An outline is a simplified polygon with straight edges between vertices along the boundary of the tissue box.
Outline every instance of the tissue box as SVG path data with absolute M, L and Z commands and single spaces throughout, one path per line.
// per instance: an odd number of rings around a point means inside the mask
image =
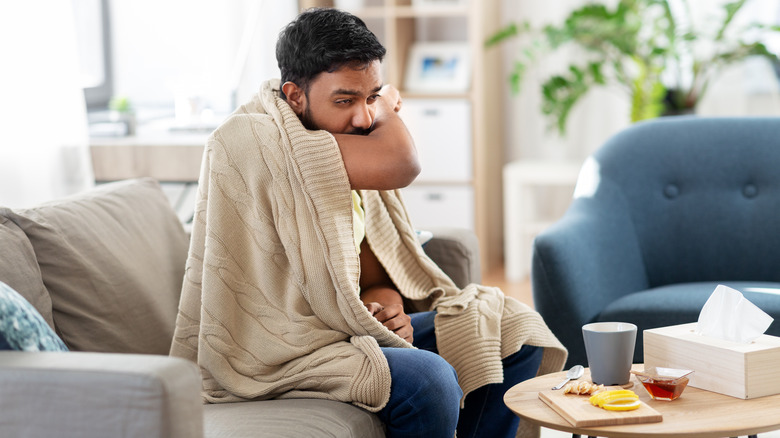
M 691 323 L 646 330 L 643 332 L 644 360 L 646 367 L 666 367 L 696 371 L 690 379 L 689 386 L 719 393 L 743 399 L 755 398 L 780 393 L 780 370 L 777 365 L 780 361 L 780 337 L 765 335 L 748 344 L 743 344 L 695 334 L 696 323 Z

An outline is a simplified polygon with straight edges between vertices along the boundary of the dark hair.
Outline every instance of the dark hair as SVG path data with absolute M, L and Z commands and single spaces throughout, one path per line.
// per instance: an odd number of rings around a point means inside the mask
M 281 71 L 281 85 L 288 81 L 296 84 L 307 93 L 311 82 L 318 74 L 325 71 L 332 72 L 348 64 L 366 65 L 375 60 L 383 60 L 386 50 L 361 19 L 349 13 L 334 9 L 313 8 L 303 12 L 280 32 L 276 48 L 276 54 L 278 65 Z M 282 91 L 282 98 L 286 97 Z

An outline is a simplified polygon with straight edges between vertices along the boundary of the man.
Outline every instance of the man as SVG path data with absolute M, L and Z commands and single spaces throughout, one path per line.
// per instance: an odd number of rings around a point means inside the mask
M 453 436 L 457 427 L 458 436 L 514 436 L 519 420 L 503 404 L 503 392 L 514 384 L 543 371 L 559 370 L 566 358 L 565 350 L 544 324 L 539 315 L 495 289 L 472 285 L 461 291 L 423 254 L 397 191 L 417 177 L 419 166 L 413 141 L 397 114 L 402 104 L 398 91 L 382 82 L 380 64 L 386 51 L 359 18 L 333 9 L 313 9 L 302 14 L 282 31 L 276 50 L 282 81 L 269 81 L 255 98 L 235 112 L 210 138 L 204 158 L 190 252 L 172 354 L 196 360 L 203 370 L 203 397 L 210 402 L 273 398 L 318 397 L 350 402 L 376 413 L 387 427 L 387 436 Z

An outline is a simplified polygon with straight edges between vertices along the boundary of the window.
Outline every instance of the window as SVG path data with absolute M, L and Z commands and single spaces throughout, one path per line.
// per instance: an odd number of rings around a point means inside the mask
M 106 108 L 113 92 L 113 78 L 111 64 L 110 21 L 109 17 L 108 0 L 81 0 L 72 2 L 76 26 L 78 52 L 79 50 L 80 81 L 84 90 L 86 103 L 89 110 L 102 109 Z

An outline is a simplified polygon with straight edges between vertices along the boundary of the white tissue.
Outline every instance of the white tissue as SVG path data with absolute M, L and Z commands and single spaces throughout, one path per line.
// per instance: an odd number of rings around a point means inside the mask
M 764 333 L 772 322 L 773 318 L 749 301 L 738 291 L 723 285 L 718 285 L 703 307 L 700 313 L 696 330 L 698 334 L 741 343 L 750 343 Z

